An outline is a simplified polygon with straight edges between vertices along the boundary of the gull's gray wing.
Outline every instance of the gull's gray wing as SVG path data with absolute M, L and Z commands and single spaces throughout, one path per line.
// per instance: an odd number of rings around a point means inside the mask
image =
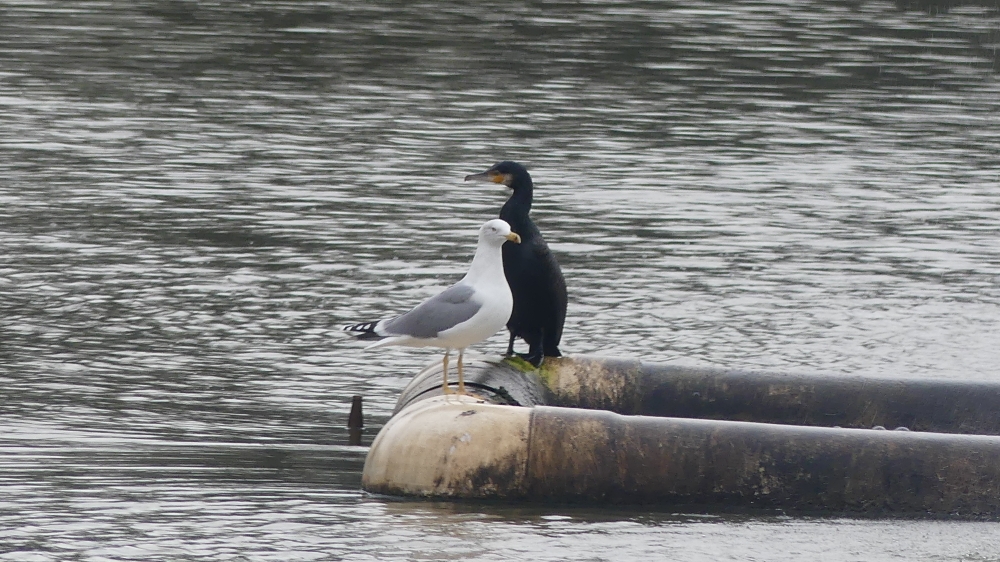
M 477 313 L 482 305 L 474 297 L 475 289 L 469 285 L 458 283 L 422 303 L 410 311 L 388 321 L 384 324 L 383 329 L 387 336 L 404 335 L 420 338 L 434 338 L 441 332 L 469 319 Z

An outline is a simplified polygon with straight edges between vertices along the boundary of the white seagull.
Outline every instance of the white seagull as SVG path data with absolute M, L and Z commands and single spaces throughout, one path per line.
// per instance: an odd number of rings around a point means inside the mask
M 448 386 L 448 364 L 451 350 L 458 349 L 458 394 L 465 394 L 463 371 L 463 354 L 466 347 L 483 341 L 502 329 L 510 318 L 513 304 L 512 294 L 504 274 L 501 247 L 507 241 L 520 243 L 520 236 L 513 232 L 506 220 L 494 219 L 487 222 L 480 228 L 477 248 L 468 272 L 459 282 L 423 302 L 408 312 L 392 318 L 346 326 L 344 330 L 362 339 L 378 339 L 368 349 L 391 345 L 444 348 L 442 393 L 452 394 Z

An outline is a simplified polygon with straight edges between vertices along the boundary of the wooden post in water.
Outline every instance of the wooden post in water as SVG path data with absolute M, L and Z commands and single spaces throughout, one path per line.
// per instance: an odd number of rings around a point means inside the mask
M 356 395 L 352 397 L 352 405 L 348 420 L 349 440 L 349 445 L 353 446 L 357 446 L 361 445 L 361 439 L 363 428 L 362 401 L 362 396 Z

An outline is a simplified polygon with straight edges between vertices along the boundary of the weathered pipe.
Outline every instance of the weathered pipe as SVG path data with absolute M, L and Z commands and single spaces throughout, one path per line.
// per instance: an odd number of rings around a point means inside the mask
M 443 497 L 711 505 L 817 511 L 840 511 L 1000 517 L 1000 384 L 768 374 L 687 368 L 594 358 L 548 358 L 542 371 L 522 372 L 507 362 L 470 361 L 465 368 L 467 387 L 484 399 L 441 397 L 439 365 L 426 368 L 401 394 L 394 415 L 372 443 L 363 473 L 363 488 L 379 493 Z M 875 426 L 905 426 L 914 431 L 874 431 Z M 576 408 L 543 406 L 547 403 Z
M 523 373 L 507 362 L 470 361 L 465 370 L 471 388 L 493 402 L 528 406 L 541 404 L 612 411 L 620 414 L 731 420 L 794 425 L 857 428 L 884 427 L 888 429 L 903 427 L 915 431 L 1000 435 L 1000 383 L 923 379 L 897 379 L 869 377 L 762 373 L 665 365 L 638 361 L 577 356 L 547 359 L 541 371 Z M 440 392 L 440 369 L 431 365 L 406 388 L 397 403 L 396 412 L 412 402 Z
M 811 511 L 852 511 L 873 514 L 894 513 L 1000 517 L 1000 437 L 792 426 L 727 421 L 616 415 L 612 412 L 541 406 L 532 408 L 486 404 L 469 398 L 437 397 L 413 403 L 393 417 L 374 440 L 364 467 L 363 487 L 370 492 L 404 495 L 681 505 L 775 508 Z
M 793 425 L 862 428 L 880 426 L 890 429 L 904 427 L 914 431 L 1000 435 L 1000 383 L 925 379 L 895 379 L 870 377 L 765 373 L 686 367 L 622 360 L 585 358 L 546 360 L 549 368 L 542 370 L 542 378 L 550 392 L 548 404 L 580 408 L 605 409 L 622 414 L 734 420 Z
M 464 374 L 464 378 L 467 391 L 495 404 L 530 406 L 546 404 L 549 392 L 542 383 L 537 372 L 523 371 L 507 361 L 499 360 L 486 360 L 474 356 L 470 358 L 467 353 Z M 433 397 L 442 395 L 442 361 L 433 361 L 416 375 L 404 389 L 397 400 L 393 413 L 394 416 L 410 404 Z M 450 370 L 449 385 L 452 390 L 457 390 L 457 378 L 453 366 Z

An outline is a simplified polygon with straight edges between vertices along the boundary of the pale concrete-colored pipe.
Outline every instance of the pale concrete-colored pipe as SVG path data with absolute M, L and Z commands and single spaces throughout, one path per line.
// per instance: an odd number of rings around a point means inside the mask
M 486 404 L 467 398 L 434 397 L 411 405 L 392 418 L 373 442 L 363 472 L 363 487 L 370 492 L 411 496 L 570 502 L 777 508 L 811 512 L 835 511 L 994 517 L 1000 516 L 1000 437 L 794 426 L 712 420 L 623 416 L 605 411 L 552 407 L 523 407 Z

